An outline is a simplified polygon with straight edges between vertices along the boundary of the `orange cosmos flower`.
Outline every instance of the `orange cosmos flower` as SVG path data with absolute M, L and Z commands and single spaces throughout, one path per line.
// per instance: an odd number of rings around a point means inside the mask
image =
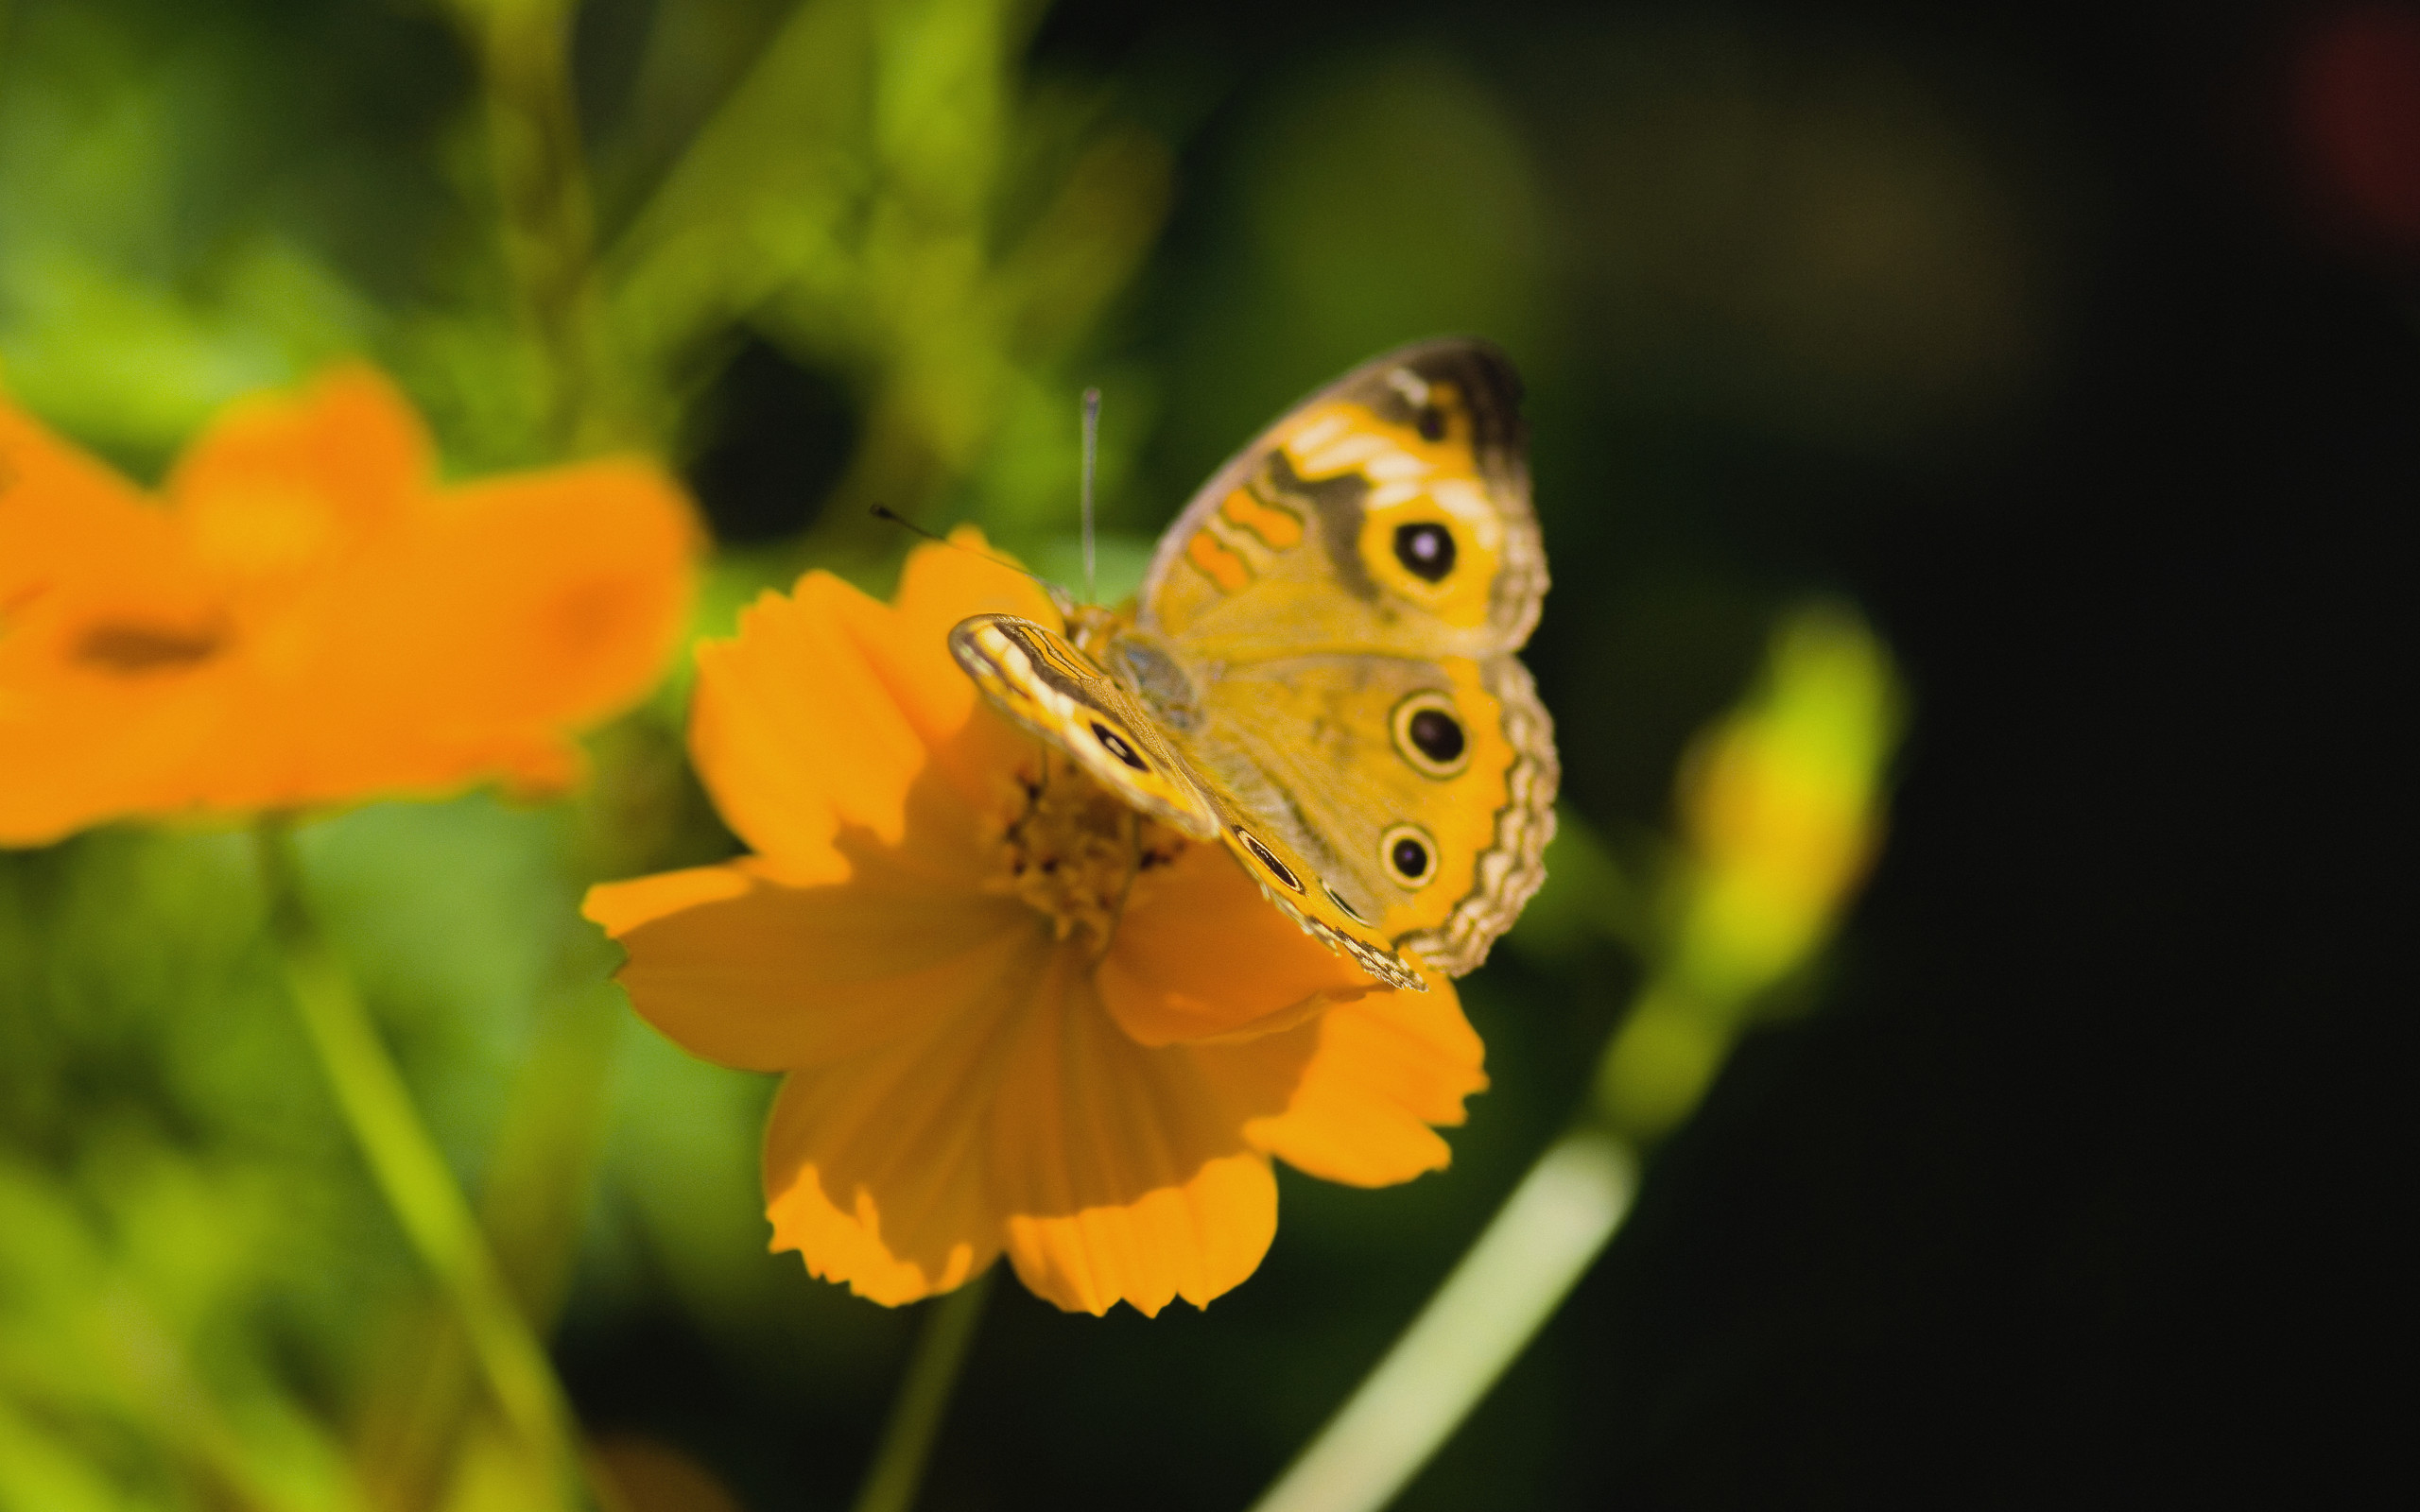
M 1034 584 L 973 552 L 923 547 L 908 560 L 895 606 L 883 606 L 822 572 L 751 608 L 735 641 L 702 648 L 689 738 L 696 765 L 727 820 L 756 852 L 727 864 L 596 887 L 585 907 L 629 952 L 620 978 L 641 1014 L 693 1053 L 735 1067 L 786 1072 L 767 1132 L 764 1165 L 773 1247 L 800 1249 L 811 1272 L 893 1305 L 956 1287 L 1005 1252 L 1027 1286 L 1063 1308 L 1100 1314 L 1121 1299 L 1150 1315 L 1180 1296 L 1201 1306 L 1248 1277 L 1274 1236 L 1273 1155 L 1327 1179 L 1370 1186 L 1401 1182 L 1449 1159 L 1432 1125 L 1461 1123 L 1462 1099 L 1484 1086 L 1480 1046 L 1442 974 L 1425 995 L 1386 990 L 1285 920 L 1219 847 L 1196 845 L 1135 815 L 992 711 L 949 655 L 945 636 L 962 617 L 997 610 L 1057 626 L 1061 617 Z
M 555 788 L 576 775 L 579 755 L 565 732 L 638 697 L 675 650 L 684 618 L 696 529 L 679 489 L 648 464 L 611 460 L 439 489 L 427 438 L 406 403 L 375 372 L 356 367 L 330 373 L 299 397 L 259 396 L 234 404 L 175 466 L 158 507 L 124 479 L 0 402 L 0 844 L 41 844 L 113 816 L 285 808 L 400 791 L 437 791 L 494 775 L 527 791 Z

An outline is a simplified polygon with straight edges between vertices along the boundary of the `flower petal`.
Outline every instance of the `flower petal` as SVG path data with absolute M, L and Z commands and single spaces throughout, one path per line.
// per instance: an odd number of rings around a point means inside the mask
M 645 695 L 673 657 L 687 620 L 690 578 L 686 567 L 698 545 L 698 534 L 679 488 L 648 463 L 618 458 L 491 480 L 450 491 L 434 501 L 406 558 L 349 583 L 357 610 L 347 618 L 365 627 L 416 626 L 409 679 L 388 693 L 409 703 L 412 721 L 467 746 L 485 730 L 518 730 L 539 743 L 602 717 Z
M 949 545 L 924 545 L 910 554 L 904 567 L 894 605 L 890 607 L 869 650 L 921 729 L 952 731 L 979 699 L 971 681 L 948 649 L 948 635 L 962 620 L 979 613 L 1011 613 L 1058 628 L 1062 618 L 1044 589 L 988 545 L 979 530 L 964 525 L 951 533 Z
M 406 520 L 433 479 L 433 460 L 427 435 L 408 404 L 388 381 L 369 368 L 354 364 L 326 372 L 299 395 L 259 394 L 230 404 L 176 465 L 164 490 L 201 564 L 245 577 L 285 572 L 321 557 L 334 548 Z
M 579 766 L 568 730 L 638 696 L 662 670 L 683 627 L 695 531 L 678 488 L 648 467 L 626 460 L 537 472 L 443 493 L 431 490 L 427 438 L 401 396 L 372 371 L 340 369 L 298 397 L 255 397 L 231 405 L 177 467 L 164 512 L 14 412 L 0 411 L 0 458 L 15 480 L 0 496 L 0 838 L 41 839 L 119 814 L 289 807 L 400 792 L 439 792 L 495 775 L 530 789 L 567 782 Z
M 1323 1001 L 1341 1001 L 1376 989 L 1376 984 L 1352 961 L 1305 935 L 1261 896 L 1253 882 L 1221 847 L 1186 845 L 1172 865 L 1140 879 L 1098 973 L 1101 999 L 1119 1025 L 1140 1044 L 1158 1045 L 1282 1027 Z
M 971 891 L 948 893 L 860 882 L 804 887 L 785 884 L 751 859 L 592 887 L 582 910 L 626 948 L 629 959 L 616 975 L 641 1014 L 687 1051 L 723 1065 L 764 1071 L 821 1067 L 923 1031 L 929 1020 L 972 1014 L 1016 993 L 1008 973 L 1046 937 L 1031 911 L 1012 901 Z
M 27 609 L 38 593 L 56 584 L 63 575 L 91 573 L 111 561 L 114 548 L 131 545 L 145 557 L 158 557 L 170 543 L 169 526 L 133 488 L 106 466 L 60 438 L 27 414 L 0 398 L 0 627 Z
M 767 1131 L 764 1169 L 773 1249 L 798 1248 L 811 1273 L 892 1306 L 954 1287 L 990 1263 L 999 1251 L 1002 1225 L 985 1184 L 984 1113 L 1000 1072 L 1000 1041 L 1028 983 L 1044 971 L 1046 946 L 1030 935 L 1025 947 L 998 963 L 993 989 L 949 1005 L 902 991 L 912 1029 L 882 1045 L 786 1079 Z
M 1332 1007 L 1302 1028 L 1239 1044 L 1192 1047 L 1206 1074 L 1220 1084 L 1245 1113 L 1244 1131 L 1252 1143 L 1316 1177 L 1371 1188 L 1397 1183 L 1450 1163 L 1450 1149 L 1429 1125 L 1457 1125 L 1464 1121 L 1463 1099 L 1486 1088 L 1482 1044 L 1464 1018 L 1449 978 L 1429 971 L 1426 994 L 1383 989 Z
M 1152 1049 L 1136 1044 L 1103 1012 L 1076 947 L 1058 949 L 1004 1056 L 991 1124 L 991 1191 L 1006 1223 L 1007 1251 L 1026 1286 L 1063 1308 L 1099 1314 L 1120 1299 L 1152 1316 L 1178 1296 L 1201 1307 L 1250 1276 L 1274 1236 L 1276 1194 L 1266 1158 L 1246 1144 L 1230 1106 L 1183 1048 Z
M 562 785 L 577 773 L 579 757 L 568 731 L 639 697 L 664 669 L 684 624 L 695 532 L 680 492 L 648 466 L 616 460 L 498 479 L 415 503 L 411 515 L 365 550 L 323 562 L 283 613 L 254 620 L 239 639 L 241 682 L 229 696 L 237 717 L 178 798 L 216 809 L 289 806 L 389 792 L 437 792 L 486 777 L 503 777 L 527 791 Z
M 865 653 L 850 624 L 881 608 L 838 578 L 820 571 L 802 577 L 791 596 L 766 594 L 743 613 L 736 640 L 701 646 L 689 735 L 694 761 L 727 824 L 792 882 L 838 882 L 852 874 L 850 844 L 903 849 L 910 837 L 909 792 L 927 766 L 932 748 Z M 944 784 L 927 783 L 914 850 L 936 874 L 965 881 L 980 874 L 983 862 L 975 809 Z
M 170 520 L 117 476 L 7 404 L 0 402 L 0 845 L 43 844 L 140 805 L 172 772 L 210 747 L 223 730 L 229 629 L 215 589 L 189 565 Z
M 980 612 L 1015 613 L 1057 627 L 1060 615 L 1039 585 L 992 552 L 978 530 L 961 525 L 950 538 L 952 544 L 919 546 L 907 559 L 894 605 L 885 606 L 862 595 L 839 600 L 835 607 L 868 664 L 933 754 L 936 768 L 970 805 L 984 811 L 1004 807 L 1012 799 L 1012 770 L 1033 765 L 1034 741 L 991 711 L 948 648 L 948 635 L 961 620 Z
M 936 878 L 968 878 L 988 869 L 994 834 L 983 833 L 983 822 L 1013 799 L 1017 767 L 1030 762 L 1033 743 L 990 711 L 946 647 L 949 630 L 969 614 L 994 610 L 1058 618 L 1046 593 L 1012 568 L 984 557 L 980 534 L 962 529 L 953 539 L 968 550 L 928 544 L 909 554 L 896 607 L 882 604 L 825 572 L 808 573 L 788 596 L 767 593 L 743 613 L 736 640 L 701 646 L 690 736 L 693 758 L 726 821 L 762 856 L 794 881 L 837 881 L 852 874 L 851 853 L 868 841 L 911 853 Z M 915 788 L 927 770 L 940 780 Z

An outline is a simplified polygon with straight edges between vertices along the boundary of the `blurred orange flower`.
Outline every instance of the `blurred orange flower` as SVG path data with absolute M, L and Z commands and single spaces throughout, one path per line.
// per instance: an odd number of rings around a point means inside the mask
M 566 732 L 637 698 L 664 669 L 684 624 L 697 532 L 678 486 L 645 462 L 611 459 L 440 489 L 426 435 L 405 401 L 372 370 L 334 370 L 300 396 L 256 396 L 233 404 L 174 467 L 158 507 L 127 481 L 0 401 L 0 844 L 41 844 L 111 817 L 285 808 L 398 791 L 435 792 L 493 776 L 527 791 L 560 787 L 577 775 L 579 756 Z
M 1201 1306 L 1252 1274 L 1274 1235 L 1273 1155 L 1326 1179 L 1374 1187 L 1445 1165 L 1448 1149 L 1429 1125 L 1461 1123 L 1463 1098 L 1485 1086 L 1481 1047 L 1442 974 L 1424 995 L 1384 989 L 1284 919 L 1227 855 L 1145 821 L 992 712 L 948 653 L 945 636 L 966 615 L 1010 611 L 1056 627 L 1061 616 L 1033 583 L 974 553 L 925 546 L 910 557 L 895 606 L 883 606 L 821 572 L 752 607 L 735 641 L 702 648 L 690 734 L 693 758 L 726 819 L 756 852 L 728 864 L 595 887 L 585 907 L 630 953 L 620 977 L 641 1014 L 693 1053 L 732 1066 L 787 1073 L 770 1118 L 763 1160 L 774 1249 L 800 1249 L 810 1271 L 893 1305 L 956 1287 L 1005 1252 L 1028 1287 L 1063 1308 L 1100 1314 L 1120 1299 L 1151 1315 L 1178 1296 Z

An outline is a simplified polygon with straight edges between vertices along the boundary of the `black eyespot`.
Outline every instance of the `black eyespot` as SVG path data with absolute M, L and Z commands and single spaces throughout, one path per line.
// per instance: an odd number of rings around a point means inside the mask
M 1330 885 L 1323 884 L 1322 889 L 1329 901 L 1341 912 L 1356 922 L 1366 926 L 1371 922 L 1360 915 Z
M 1426 777 L 1443 781 L 1461 775 L 1472 759 L 1469 738 L 1450 692 L 1426 688 L 1409 695 L 1396 704 L 1389 719 L 1395 748 L 1407 763 Z
M 1379 839 L 1381 858 L 1393 880 L 1406 888 L 1418 888 L 1430 881 L 1436 865 L 1434 844 L 1426 832 L 1418 825 L 1403 823 L 1391 827 Z
M 1422 405 L 1417 412 L 1415 422 L 1419 435 L 1431 444 L 1443 440 L 1447 431 L 1446 420 L 1442 410 L 1433 404 Z
M 1414 711 L 1408 724 L 1408 737 L 1414 746 L 1432 762 L 1440 765 L 1450 765 L 1460 758 L 1465 747 L 1465 736 L 1461 725 L 1450 713 L 1433 707 L 1424 707 Z
M 1452 531 L 1432 521 L 1399 525 L 1394 534 L 1393 551 L 1402 565 L 1416 576 L 1432 583 L 1442 581 L 1451 571 L 1458 554 Z
M 1264 867 L 1291 891 L 1301 894 L 1305 890 L 1302 884 L 1292 871 L 1270 851 L 1268 848 L 1248 832 L 1236 827 L 1234 832 L 1246 847 Z
M 1134 770 L 1149 771 L 1149 765 L 1127 741 L 1101 723 L 1095 721 L 1090 728 L 1097 740 L 1115 757 Z

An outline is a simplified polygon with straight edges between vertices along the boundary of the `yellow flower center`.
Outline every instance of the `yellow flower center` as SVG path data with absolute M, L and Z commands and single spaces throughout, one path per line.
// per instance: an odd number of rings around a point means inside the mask
M 1050 752 L 1036 776 L 1031 769 L 1020 772 L 1021 802 L 1006 822 L 997 871 L 984 884 L 988 891 L 1018 897 L 1051 921 L 1055 938 L 1064 940 L 1082 928 L 1094 953 L 1106 948 L 1137 886 L 1151 872 L 1171 863 L 1186 842 L 1182 834 L 1127 806 L 1061 753 Z

